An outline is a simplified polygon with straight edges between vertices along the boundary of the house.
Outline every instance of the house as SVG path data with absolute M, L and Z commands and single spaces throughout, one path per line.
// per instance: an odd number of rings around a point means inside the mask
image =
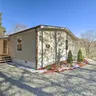
M 71 49 L 74 56 L 77 54 L 77 48 L 76 43 L 78 39 L 77 38 L 68 28 L 65 28 L 56 26 L 42 25 L 38 25 L 38 26 L 21 31 L 16 33 L 10 34 L 10 35 L 6 37 L 3 36 L 0 40 L 0 42 L 4 42 L 2 43 L 0 43 L 0 51 L 2 48 L 2 52 L 0 54 L 5 54 L 11 57 L 13 62 L 17 64 L 20 64 L 24 66 L 36 69 L 43 67 L 47 65 L 55 63 L 59 58 L 61 61 L 66 59 L 69 49 L 70 51 Z M 1 47 L 2 46 L 4 47 Z

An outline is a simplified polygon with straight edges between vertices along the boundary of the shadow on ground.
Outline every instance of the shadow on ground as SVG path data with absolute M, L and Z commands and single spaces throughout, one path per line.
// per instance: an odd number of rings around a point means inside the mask
M 89 67 L 86 66 L 86 67 L 73 70 L 67 71 L 61 73 L 47 74 L 43 74 L 31 73 L 21 69 L 15 67 L 10 65 L 5 64 L 1 64 L 0 67 L 0 95 L 3 96 L 21 96 L 19 95 L 26 96 L 95 96 L 96 92 L 95 93 L 96 87 L 96 71 L 94 65 L 90 64 L 88 65 Z

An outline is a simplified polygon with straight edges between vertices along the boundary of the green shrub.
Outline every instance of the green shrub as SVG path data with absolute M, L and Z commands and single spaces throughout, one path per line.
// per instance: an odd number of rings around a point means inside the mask
M 46 67 L 47 70 L 51 70 L 51 66 L 49 65 L 47 66 Z
M 84 58 L 82 55 L 82 53 L 81 49 L 79 49 L 77 59 L 78 62 L 83 62 Z
M 72 66 L 73 61 L 72 54 L 71 50 L 69 50 L 68 55 L 67 62 Z

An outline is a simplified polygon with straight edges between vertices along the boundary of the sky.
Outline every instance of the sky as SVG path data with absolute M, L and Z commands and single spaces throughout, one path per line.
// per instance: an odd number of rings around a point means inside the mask
M 3 20 L 2 22 L 4 27 L 5 27 L 8 32 L 10 32 L 10 31 L 15 24 L 23 24 L 29 26 L 27 27 L 32 27 L 36 26 L 40 24 L 48 25 L 52 25 L 56 26 L 65 27 L 69 28 L 75 35 L 79 37 L 81 33 L 91 30 L 96 30 L 96 0 L 0 0 L 0 12 L 2 12 L 3 16 L 2 15 Z

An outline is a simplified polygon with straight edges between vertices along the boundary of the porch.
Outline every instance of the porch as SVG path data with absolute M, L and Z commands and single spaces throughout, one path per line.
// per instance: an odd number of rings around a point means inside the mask
M 7 61 L 5 60 L 11 61 L 10 60 L 11 58 L 8 53 L 8 36 L 0 36 L 0 63 L 3 63 Z M 7 59 L 6 59 L 6 58 L 7 58 Z

